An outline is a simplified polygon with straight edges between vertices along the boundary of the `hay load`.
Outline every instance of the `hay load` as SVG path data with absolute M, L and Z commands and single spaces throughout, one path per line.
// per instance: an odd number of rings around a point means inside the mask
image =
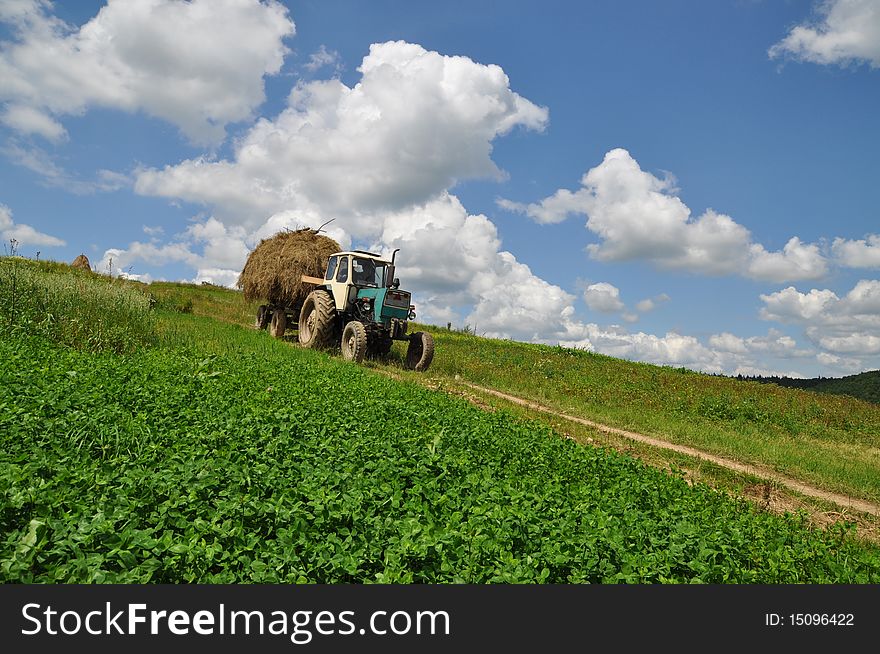
M 89 259 L 84 254 L 80 254 L 75 258 L 71 264 L 72 267 L 78 269 L 82 269 L 87 271 L 91 271 L 91 267 Z
M 302 283 L 302 275 L 322 277 L 328 257 L 341 249 L 336 241 L 309 228 L 292 231 L 282 231 L 270 238 L 262 240 L 249 256 L 236 284 L 248 301 L 265 300 L 272 304 L 293 307 L 299 307 L 313 287 Z

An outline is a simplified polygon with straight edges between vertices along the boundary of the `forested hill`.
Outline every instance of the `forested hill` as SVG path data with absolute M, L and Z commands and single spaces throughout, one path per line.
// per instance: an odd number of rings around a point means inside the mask
M 825 393 L 845 395 L 880 404 L 880 369 L 840 378 L 826 378 L 822 377 L 805 379 L 782 377 L 750 377 L 738 376 L 737 379 L 777 384 L 784 387 L 805 389 Z

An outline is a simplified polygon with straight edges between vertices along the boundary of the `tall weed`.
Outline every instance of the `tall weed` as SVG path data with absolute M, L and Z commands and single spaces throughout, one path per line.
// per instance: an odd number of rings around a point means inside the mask
M 80 349 L 91 351 L 107 350 L 119 353 L 130 352 L 155 343 L 155 319 L 151 310 L 150 298 L 131 283 L 57 265 L 51 266 L 14 256 L 0 258 L 0 319 L 5 329 L 22 330 L 28 333 L 44 335 L 54 341 Z

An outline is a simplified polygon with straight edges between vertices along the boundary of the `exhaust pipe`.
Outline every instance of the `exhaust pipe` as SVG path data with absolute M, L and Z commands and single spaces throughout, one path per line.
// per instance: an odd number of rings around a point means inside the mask
M 392 257 L 391 264 L 387 269 L 386 274 L 386 287 L 391 288 L 394 286 L 395 261 L 396 255 L 400 248 L 398 248 L 393 251 Z

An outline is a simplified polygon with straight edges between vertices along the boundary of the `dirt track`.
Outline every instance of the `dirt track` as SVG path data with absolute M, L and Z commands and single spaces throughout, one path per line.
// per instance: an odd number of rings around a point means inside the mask
M 612 427 L 582 418 L 562 413 L 546 406 L 499 391 L 461 380 L 455 380 L 459 383 L 475 390 L 533 410 L 539 411 L 565 420 L 581 424 L 603 432 L 612 434 L 655 447 L 673 451 L 706 461 L 731 470 L 769 480 L 807 496 L 830 502 L 846 508 L 880 517 L 880 505 L 863 500 L 823 490 L 765 468 L 746 464 L 730 459 L 711 454 L 691 447 L 680 445 L 645 435 Z

